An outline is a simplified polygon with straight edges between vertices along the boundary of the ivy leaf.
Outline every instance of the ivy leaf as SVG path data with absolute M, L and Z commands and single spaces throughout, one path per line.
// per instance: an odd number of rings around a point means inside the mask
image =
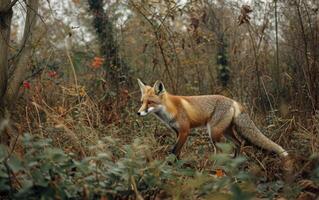
M 48 186 L 48 182 L 45 178 L 44 175 L 39 171 L 41 170 L 36 170 L 31 173 L 31 174 L 33 178 L 34 184 L 40 186 L 46 187 Z
M 7 181 L 9 179 L 0 179 L 0 191 L 9 191 L 10 189 L 9 185 Z
M 63 151 L 63 150 L 56 148 L 49 148 L 48 150 L 47 148 L 47 152 L 46 150 L 48 156 L 53 160 L 51 161 L 58 162 L 63 162 L 67 160 L 67 156 L 66 155 Z
M 231 199 L 238 200 L 245 200 L 252 199 L 253 196 L 252 193 L 248 192 L 242 190 L 238 185 L 235 184 L 231 186 L 230 190 L 231 190 L 233 194 L 233 198 Z
M 11 156 L 9 160 L 8 161 L 8 165 L 13 172 L 17 172 L 24 169 L 24 168 L 21 161 L 15 156 Z

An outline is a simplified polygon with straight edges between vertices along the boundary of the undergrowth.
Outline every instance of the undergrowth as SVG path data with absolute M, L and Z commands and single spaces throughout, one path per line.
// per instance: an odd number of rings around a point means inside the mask
M 27 134 L 22 137 L 24 156 L 21 158 L 4 146 L 0 146 L 0 185 L 1 195 L 16 199 L 87 199 L 105 198 L 110 199 L 125 199 L 133 196 L 140 199 L 158 195 L 165 195 L 177 199 L 188 199 L 218 197 L 220 199 L 240 198 L 245 199 L 252 197 L 255 191 L 251 178 L 246 172 L 239 170 L 239 165 L 246 160 L 242 157 L 231 159 L 227 153 L 221 153 L 211 158 L 218 166 L 222 166 L 226 174 L 218 175 L 213 175 L 208 171 L 204 170 L 200 171 L 186 163 L 197 162 L 193 160 L 176 160 L 171 154 L 162 160 L 156 159 L 152 155 L 152 145 L 145 139 L 135 139 L 131 145 L 122 145 L 117 140 L 110 137 L 105 137 L 100 140 L 97 145 L 90 148 L 100 148 L 97 146 L 104 146 L 104 150 L 93 155 L 78 160 L 74 154 L 55 147 L 50 139 L 41 139 Z M 229 145 L 219 145 L 226 152 L 230 150 Z
M 125 92 L 123 98 L 114 107 L 114 104 L 103 107 L 103 100 L 95 100 L 88 95 L 89 91 L 82 87 L 76 88 L 72 86 L 66 87 L 52 86 L 55 93 L 64 95 L 56 95 L 48 96 L 44 88 L 50 87 L 49 82 L 42 81 L 34 90 L 29 91 L 29 102 L 16 109 L 25 111 L 18 128 L 13 129 L 18 132 L 11 135 L 13 144 L 0 146 L 0 198 L 5 199 L 244 199 L 263 198 L 274 199 L 280 197 L 294 199 L 303 195 L 314 197 L 318 191 L 319 177 L 318 159 L 316 155 L 318 142 L 318 138 L 311 136 L 311 132 L 307 129 L 300 127 L 297 121 L 293 119 L 288 120 L 275 118 L 274 124 L 262 129 L 265 134 L 288 149 L 292 155 L 298 151 L 305 155 L 296 158 L 294 177 L 295 181 L 288 183 L 284 180 L 280 158 L 274 155 L 250 146 L 244 148 L 242 155 L 236 158 L 232 158 L 232 145 L 226 142 L 217 145 L 223 150 L 215 155 L 209 144 L 209 140 L 205 130 L 200 129 L 192 132 L 179 160 L 168 153 L 174 142 L 176 136 L 153 117 L 139 118 L 134 114 L 137 109 L 137 101 Z M 314 120 L 319 120 L 318 116 L 314 116 Z M 252 116 L 257 120 L 259 116 Z M 112 116 L 113 121 L 107 116 Z M 315 126 L 314 131 L 319 129 Z

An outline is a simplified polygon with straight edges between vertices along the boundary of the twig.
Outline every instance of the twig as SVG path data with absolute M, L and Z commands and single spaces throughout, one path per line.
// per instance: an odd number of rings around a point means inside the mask
M 276 49 L 276 68 L 274 76 L 276 85 L 275 89 L 276 93 L 276 95 L 280 95 L 281 87 L 280 80 L 280 76 L 279 59 L 279 49 L 278 32 L 278 17 L 277 4 L 277 0 L 274 1 L 275 5 L 275 31 Z
M 39 126 L 41 133 L 42 138 L 44 138 L 44 133 L 43 132 L 41 120 L 39 111 L 38 107 L 34 104 L 33 104 L 36 110 L 37 115 L 38 119 Z
M 77 148 L 80 152 L 80 156 L 86 156 L 86 155 L 85 151 L 84 151 L 80 141 L 76 134 L 69 128 L 64 124 L 61 122 L 54 116 L 45 108 L 41 106 L 35 102 L 32 102 L 33 105 L 39 108 L 44 111 L 49 118 L 60 127 L 64 129 L 67 136 L 70 138 L 72 142 Z
M 76 89 L 78 100 L 79 104 L 80 102 L 80 97 L 78 85 L 77 77 L 74 65 L 72 59 L 70 55 L 69 46 L 67 41 L 67 37 L 65 41 L 66 49 L 67 57 L 68 57 L 71 67 L 72 70 L 75 83 Z
M 131 3 L 136 10 L 147 20 L 153 29 L 153 32 L 155 36 L 157 41 L 156 41 L 160 50 L 164 63 L 165 69 L 166 70 L 171 83 L 172 83 L 173 87 L 173 91 L 175 91 L 176 90 L 175 85 L 173 79 L 173 78 L 169 69 L 169 64 L 166 57 L 163 47 L 160 41 L 160 39 L 158 33 L 159 30 L 158 30 L 163 23 L 160 24 L 159 27 L 156 27 L 152 21 L 139 9 L 138 10 L 138 6 L 132 2 Z
M 11 197 L 14 191 L 13 188 L 13 186 L 11 178 L 11 172 L 10 168 L 7 163 L 7 159 L 4 160 L 4 165 L 6 169 L 8 176 L 9 183 L 10 189 L 10 194 L 9 194 Z
M 298 14 L 298 18 L 300 25 L 302 37 L 304 44 L 304 54 L 306 62 L 308 73 L 310 73 L 310 71 L 309 66 L 310 68 L 309 59 L 307 54 L 308 48 L 308 44 L 305 32 L 304 24 L 303 23 L 301 14 L 300 9 L 299 3 L 298 3 L 295 1 L 297 13 Z M 310 88 L 309 81 L 311 81 L 310 76 L 308 77 L 304 68 L 303 66 L 302 69 L 304 76 L 308 92 L 308 96 L 311 102 L 314 113 L 315 111 L 315 103 L 313 102 L 313 98 L 311 89 Z
M 251 27 L 253 27 L 249 24 L 246 26 L 248 26 L 248 30 L 251 41 L 252 47 L 253 47 L 254 57 L 255 66 L 256 70 L 257 80 L 258 90 L 259 96 L 261 96 L 261 92 L 260 75 L 259 70 L 258 55 L 259 57 L 258 52 L 258 50 L 255 45 L 254 40 L 254 39 L 251 32 L 252 32 Z M 265 109 L 265 104 L 264 107 Z
M 8 155 L 9 158 L 13 153 L 17 143 L 18 139 L 20 135 L 18 132 L 16 139 L 15 137 L 15 140 L 12 146 L 9 154 Z
M 140 193 L 139 192 L 137 188 L 135 180 L 133 176 L 131 176 L 131 181 L 132 187 L 135 193 L 136 197 L 136 199 L 140 200 L 144 200 Z

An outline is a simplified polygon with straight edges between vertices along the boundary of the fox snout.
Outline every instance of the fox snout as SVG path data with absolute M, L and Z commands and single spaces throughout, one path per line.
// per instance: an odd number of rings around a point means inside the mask
M 145 116 L 153 111 L 154 111 L 155 108 L 154 107 L 150 107 L 145 109 L 141 108 L 137 113 L 137 115 L 141 116 Z

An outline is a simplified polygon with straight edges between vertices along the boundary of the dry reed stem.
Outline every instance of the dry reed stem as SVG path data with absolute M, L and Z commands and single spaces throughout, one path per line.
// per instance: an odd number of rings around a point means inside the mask
M 58 119 L 58 117 L 51 113 L 45 108 L 41 106 L 35 102 L 32 102 L 32 104 L 46 113 L 47 117 L 49 117 L 53 122 L 57 124 L 56 127 L 61 128 L 63 128 L 68 137 L 70 138 L 74 146 L 78 148 L 82 157 L 84 156 L 85 158 L 86 154 L 85 151 L 84 151 L 79 139 L 75 133 L 70 129 L 62 122 Z

